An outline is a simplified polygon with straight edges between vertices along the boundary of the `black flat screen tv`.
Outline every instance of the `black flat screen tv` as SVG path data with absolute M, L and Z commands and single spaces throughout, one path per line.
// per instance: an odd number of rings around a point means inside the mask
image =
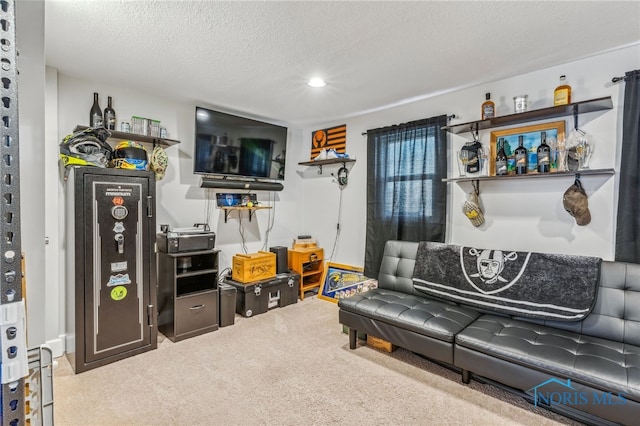
M 198 174 L 263 179 L 284 180 L 287 136 L 287 128 L 277 125 L 212 110 L 201 107 L 196 107 L 195 116 L 195 140 L 194 173 Z

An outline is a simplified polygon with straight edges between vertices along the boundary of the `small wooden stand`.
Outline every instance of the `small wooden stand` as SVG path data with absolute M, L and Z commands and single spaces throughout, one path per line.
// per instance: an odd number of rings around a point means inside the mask
M 304 292 L 316 288 L 320 288 L 321 284 L 321 280 L 324 270 L 324 250 L 314 245 L 310 247 L 288 249 L 288 257 L 289 269 L 296 272 L 300 275 L 300 285 L 299 294 L 300 300 L 304 300 Z

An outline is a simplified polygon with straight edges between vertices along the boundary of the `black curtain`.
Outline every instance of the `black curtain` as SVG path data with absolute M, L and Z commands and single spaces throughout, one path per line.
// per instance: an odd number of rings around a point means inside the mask
M 624 81 L 626 81 L 623 110 L 623 126 L 619 192 L 617 219 L 615 260 L 620 261 L 640 263 L 640 156 L 639 152 L 640 144 L 640 70 L 635 70 L 626 73 Z
M 446 183 L 441 180 L 447 176 L 447 132 L 441 128 L 448 123 L 445 115 L 418 121 L 367 131 L 367 215 L 365 261 L 365 276 L 377 277 L 386 240 L 425 241 L 443 242 L 445 237 L 446 217 Z

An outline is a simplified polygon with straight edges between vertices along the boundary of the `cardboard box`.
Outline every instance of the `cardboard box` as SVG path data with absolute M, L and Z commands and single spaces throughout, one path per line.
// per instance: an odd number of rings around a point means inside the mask
M 276 274 L 276 254 L 271 252 L 259 251 L 258 253 L 244 254 L 238 254 L 232 257 L 232 279 L 239 282 L 248 283 L 273 278 Z
M 390 353 L 396 350 L 397 346 L 387 341 L 377 337 L 369 335 L 367 335 L 367 345 Z

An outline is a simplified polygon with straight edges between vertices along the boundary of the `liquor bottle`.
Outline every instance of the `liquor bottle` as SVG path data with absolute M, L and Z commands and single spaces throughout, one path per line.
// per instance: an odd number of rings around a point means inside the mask
M 515 174 L 526 174 L 528 167 L 528 154 L 527 150 L 524 146 L 524 136 L 520 134 L 518 138 L 519 146 L 514 150 L 515 158 Z
M 551 151 L 550 147 L 547 143 L 546 132 L 542 131 L 541 134 L 541 142 L 537 149 L 537 173 L 550 173 L 550 155 Z
M 495 105 L 493 101 L 491 101 L 490 97 L 490 93 L 486 93 L 485 98 L 486 96 L 486 101 L 482 104 L 481 108 L 481 112 L 482 120 L 495 117 Z
M 566 105 L 571 103 L 571 86 L 567 84 L 565 75 L 560 75 L 560 84 L 554 91 L 554 106 Z
M 108 95 L 108 106 L 104 110 L 104 124 L 106 129 L 112 130 L 116 130 L 116 116 L 115 111 L 112 107 L 112 97 Z
M 505 152 L 504 145 L 504 138 L 500 138 L 498 141 L 498 151 L 496 157 L 496 175 L 508 175 L 508 161 L 507 156 Z
M 93 104 L 90 110 L 90 127 L 99 127 L 103 125 L 103 117 L 101 109 L 99 105 L 98 97 L 98 93 L 94 92 L 94 99 Z

